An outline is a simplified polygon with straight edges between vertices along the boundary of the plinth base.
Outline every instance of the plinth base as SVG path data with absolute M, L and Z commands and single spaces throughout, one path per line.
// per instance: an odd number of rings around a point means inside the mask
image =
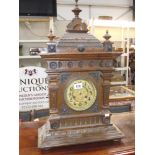
M 56 130 L 49 130 L 49 127 L 47 123 L 42 126 L 42 127 L 38 129 L 38 148 L 42 149 L 46 149 L 55 147 L 80 144 L 95 142 L 111 140 L 118 140 L 124 137 L 124 135 L 116 126 L 112 124 L 108 125 L 97 126 L 91 127 L 88 128 L 88 127 L 77 129 Z

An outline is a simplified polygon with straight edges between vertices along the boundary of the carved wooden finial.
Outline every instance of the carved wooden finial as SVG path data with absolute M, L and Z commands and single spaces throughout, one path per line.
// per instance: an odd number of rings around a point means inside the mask
M 51 28 L 50 31 L 48 35 L 49 40 L 51 41 L 55 40 L 53 39 L 57 37 L 53 35 L 52 30 Z
M 67 32 L 73 32 L 84 33 L 88 32 L 87 26 L 84 22 L 83 23 L 81 18 L 79 18 L 79 14 L 82 10 L 81 11 L 78 7 L 78 0 L 75 0 L 76 4 L 75 3 L 75 8 L 71 11 L 74 12 L 75 16 L 71 22 L 67 25 Z
M 111 38 L 111 34 L 110 36 L 108 30 L 106 30 L 106 34 L 102 37 L 105 38 L 107 40 L 109 40 Z
M 112 52 L 112 44 L 114 43 L 109 40 L 111 37 L 111 36 L 108 31 L 109 30 L 106 30 L 106 34 L 102 37 L 106 39 L 105 40 L 103 43 L 103 48 L 105 52 Z
M 79 14 L 82 10 L 81 11 L 78 7 L 78 0 L 75 0 L 76 4 L 75 3 L 75 8 L 71 11 L 74 12 L 75 16 L 75 18 L 79 18 Z

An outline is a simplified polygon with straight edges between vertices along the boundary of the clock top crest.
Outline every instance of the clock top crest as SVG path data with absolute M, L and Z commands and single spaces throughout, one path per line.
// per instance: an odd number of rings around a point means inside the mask
M 92 142 L 101 141 L 121 139 L 123 136 L 122 132 L 110 122 L 111 112 L 110 114 L 108 100 L 109 98 L 110 82 L 112 76 L 113 66 L 113 60 L 122 53 L 115 52 L 107 52 L 103 51 L 103 45 L 92 35 L 88 33 L 87 25 L 83 23 L 81 18 L 79 18 L 79 14 L 81 11 L 78 7 L 77 0 L 75 0 L 76 4 L 73 10 L 75 17 L 67 26 L 66 34 L 62 37 L 58 43 L 56 48 L 56 52 L 53 53 L 41 54 L 42 59 L 47 62 L 48 85 L 50 111 L 50 115 L 46 123 L 42 127 L 38 129 L 38 147 L 42 149 L 46 149 L 54 147 L 88 143 Z

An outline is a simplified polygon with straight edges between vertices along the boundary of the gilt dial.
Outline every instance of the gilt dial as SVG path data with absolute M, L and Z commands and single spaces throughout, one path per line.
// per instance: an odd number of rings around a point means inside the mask
M 96 99 L 97 95 L 97 91 L 94 85 L 91 81 L 83 80 L 76 80 L 74 81 L 66 88 L 65 93 L 65 100 L 67 105 L 72 109 L 76 111 L 82 111 L 86 110 L 91 107 L 94 103 Z

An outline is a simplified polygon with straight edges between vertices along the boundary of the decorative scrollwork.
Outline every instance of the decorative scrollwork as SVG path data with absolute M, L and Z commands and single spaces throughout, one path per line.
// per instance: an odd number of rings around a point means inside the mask
M 104 61 L 100 61 L 99 65 L 100 67 L 104 67 Z
M 83 62 L 81 61 L 79 61 L 78 65 L 80 68 L 83 67 Z
M 93 61 L 90 61 L 89 64 L 90 67 L 93 67 L 94 63 Z
M 64 106 L 63 105 L 62 112 L 64 114 L 69 114 L 69 109 Z
M 110 86 L 108 85 L 106 86 L 104 86 L 104 105 L 108 106 L 109 104 L 108 100 L 109 96 Z
M 58 62 L 58 66 L 60 69 L 63 65 L 62 62 Z
M 112 65 L 112 61 L 106 61 L 105 64 L 106 67 L 111 67 Z
M 97 81 L 100 75 L 100 72 L 90 72 L 92 73 L 88 73 L 94 78 L 96 78 Z
M 50 68 L 52 69 L 56 69 L 57 67 L 57 63 L 55 62 L 50 62 Z
M 98 110 L 98 104 L 95 102 L 93 106 L 86 111 L 91 112 L 98 112 L 99 108 Z
M 74 67 L 73 66 L 73 63 L 72 62 L 68 62 L 67 66 L 70 68 Z
M 67 74 L 62 74 L 61 77 L 61 83 L 63 83 L 67 80 L 70 75 L 69 73 L 65 73 Z
M 52 129 L 56 129 L 60 127 L 60 123 L 58 122 L 53 122 L 50 124 L 51 128 Z

